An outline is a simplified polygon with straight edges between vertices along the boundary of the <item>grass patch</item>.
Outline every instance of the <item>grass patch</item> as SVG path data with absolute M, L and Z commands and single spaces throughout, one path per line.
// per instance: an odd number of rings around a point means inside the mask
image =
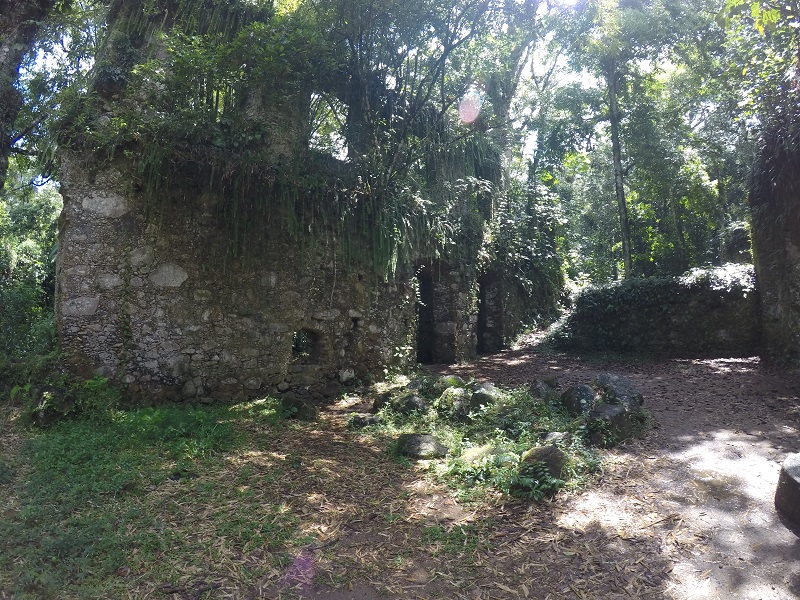
M 280 501 L 255 493 L 261 471 L 231 468 L 232 459 L 257 447 L 260 437 L 253 431 L 276 426 L 281 420 L 280 403 L 269 399 L 235 406 L 214 407 L 168 406 L 114 412 L 107 422 L 79 420 L 61 422 L 44 431 L 29 431 L 21 453 L 19 474 L 4 462 L 0 466 L 0 479 L 14 482 L 14 493 L 8 488 L 0 494 L 0 588 L 19 598 L 55 598 L 122 597 L 134 587 L 136 578 L 147 574 L 147 579 L 165 584 L 178 583 L 197 572 L 213 572 L 226 555 L 260 552 L 260 568 L 252 568 L 251 577 L 259 577 L 274 564 L 285 560 L 286 547 L 297 533 L 297 521 Z M 238 471 L 234 482 L 230 478 L 231 471 Z
M 482 541 L 480 532 L 473 525 L 460 525 L 449 528 L 445 528 L 440 525 L 433 525 L 422 528 L 422 543 L 433 547 L 431 554 L 443 554 L 449 556 L 454 556 L 466 553 L 472 553 L 478 548 Z

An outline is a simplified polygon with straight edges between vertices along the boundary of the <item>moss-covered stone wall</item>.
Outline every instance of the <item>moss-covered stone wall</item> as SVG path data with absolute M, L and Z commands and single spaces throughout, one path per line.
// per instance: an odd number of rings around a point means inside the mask
M 705 270 L 697 269 L 677 279 L 629 279 L 616 285 L 587 289 L 578 296 L 572 313 L 552 336 L 557 347 L 582 352 L 642 352 L 677 357 L 731 357 L 754 356 L 760 353 L 761 333 L 759 322 L 759 305 L 752 266 L 730 264 L 714 269 Z
M 755 166 L 750 196 L 753 257 L 761 300 L 760 318 L 763 330 L 763 356 L 772 363 L 800 364 L 800 120 L 797 116 L 787 115 L 765 134 L 761 151 Z
M 306 248 L 282 240 L 280 231 L 272 232 L 276 243 L 244 259 L 232 252 L 225 227 L 220 225 L 215 204 L 220 200 L 208 192 L 192 197 L 181 189 L 181 207 L 148 212 L 143 196 L 133 191 L 124 164 L 92 174 L 75 159 L 64 156 L 62 179 L 64 207 L 60 225 L 56 310 L 61 346 L 77 369 L 106 376 L 125 386 L 130 395 L 171 398 L 232 399 L 270 393 L 288 393 L 314 400 L 338 393 L 341 384 L 355 377 L 381 376 L 386 368 L 413 360 L 415 321 L 415 294 L 410 276 L 386 282 L 365 264 L 344 264 L 336 245 L 322 237 Z

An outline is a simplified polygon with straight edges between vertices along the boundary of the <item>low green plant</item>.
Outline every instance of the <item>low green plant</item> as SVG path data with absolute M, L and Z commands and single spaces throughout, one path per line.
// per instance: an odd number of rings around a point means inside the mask
M 196 527 L 203 526 L 222 544 L 241 553 L 262 549 L 279 558 L 297 534 L 298 521 L 280 505 L 254 492 L 265 473 L 242 471 L 233 486 L 228 475 L 232 455 L 246 446 L 259 447 L 258 431 L 279 424 L 279 401 L 268 399 L 232 406 L 199 407 L 172 405 L 125 411 L 113 410 L 107 420 L 76 418 L 57 422 L 47 429 L 27 429 L 28 440 L 19 455 L 19 465 L 0 462 L 0 482 L 14 482 L 15 508 L 0 516 L 0 587 L 16 598 L 95 597 L 123 597 L 130 581 L 118 573 L 165 569 L 158 577 L 166 581 L 183 567 L 186 556 L 204 556 L 217 550 L 197 547 Z M 98 381 L 82 389 L 104 407 L 106 388 Z
M 97 376 L 85 381 L 66 375 L 59 375 L 45 384 L 35 385 L 28 383 L 17 385 L 10 390 L 10 401 L 22 404 L 25 417 L 31 422 L 40 426 L 48 427 L 62 420 L 75 418 L 96 422 L 106 422 L 110 420 L 120 401 L 120 393 L 106 378 Z
M 450 379 L 426 377 L 408 383 L 415 393 L 427 399 L 430 407 L 426 411 L 400 412 L 389 402 L 379 412 L 380 424 L 366 428 L 366 433 L 379 433 L 388 438 L 389 455 L 397 456 L 395 435 L 406 432 L 429 432 L 450 450 L 447 458 L 431 464 L 434 474 L 451 487 L 461 500 L 475 499 L 492 490 L 538 501 L 564 487 L 571 489 L 585 484 L 588 475 L 597 470 L 599 463 L 598 453 L 587 444 L 583 419 L 574 419 L 550 398 L 538 397 L 527 388 L 505 390 L 494 400 L 472 408 L 466 416 L 442 409 L 442 405 L 451 406 L 452 402 L 439 400 L 446 389 L 460 386 L 465 391 L 458 397 L 468 401 L 475 385 Z M 568 458 L 562 480 L 550 475 L 543 466 L 521 464 L 521 457 L 528 449 L 541 444 L 547 434 L 554 431 L 569 432 L 568 442 L 560 444 Z M 465 452 L 472 449 L 484 449 L 484 453 L 464 458 Z M 398 388 L 395 397 L 407 393 L 405 388 Z M 406 457 L 396 457 L 407 464 L 411 463 Z
M 433 525 L 422 528 L 422 537 L 423 543 L 430 545 L 438 545 L 441 552 L 447 555 L 455 555 L 461 553 L 469 553 L 475 551 L 481 542 L 481 539 L 475 527 L 468 525 L 459 525 L 448 529 L 440 525 Z
M 533 500 L 538 502 L 547 496 L 554 494 L 565 485 L 565 481 L 553 476 L 542 462 L 533 462 L 522 467 L 515 471 L 509 482 L 509 492 L 513 495 Z

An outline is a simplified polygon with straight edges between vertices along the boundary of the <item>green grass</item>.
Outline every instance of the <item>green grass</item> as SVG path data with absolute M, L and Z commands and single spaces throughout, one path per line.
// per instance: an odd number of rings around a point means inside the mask
M 446 528 L 439 525 L 425 526 L 422 531 L 422 542 L 427 545 L 436 546 L 436 551 L 446 555 L 451 556 L 463 553 L 471 553 L 475 551 L 483 541 L 481 535 L 475 527 L 470 525 L 461 525 L 450 528 Z
M 17 465 L 0 464 L 0 472 L 5 490 L 0 499 L 0 588 L 19 598 L 46 598 L 121 597 L 132 588 L 131 577 L 147 572 L 149 578 L 169 583 L 189 570 L 213 569 L 213 560 L 232 550 L 243 554 L 260 548 L 271 557 L 252 576 L 260 576 L 273 560 L 280 563 L 285 547 L 296 534 L 297 519 L 287 512 L 278 498 L 263 498 L 253 490 L 260 484 L 259 473 L 242 468 L 230 482 L 231 457 L 258 444 L 259 436 L 250 430 L 254 424 L 272 426 L 281 421 L 279 402 L 268 400 L 227 407 L 168 406 L 116 412 L 104 423 L 82 420 L 63 421 L 44 431 L 29 431 Z M 199 531 L 210 533 L 203 538 L 218 540 L 218 548 L 201 547 Z

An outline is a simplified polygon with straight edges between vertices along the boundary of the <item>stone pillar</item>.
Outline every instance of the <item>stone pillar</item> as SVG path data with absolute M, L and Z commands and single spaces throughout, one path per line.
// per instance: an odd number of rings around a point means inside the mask
M 797 453 L 788 455 L 782 466 L 775 497 L 775 505 L 777 510 L 795 526 L 800 527 L 800 453 Z
M 794 125 L 789 117 L 783 122 L 779 119 L 765 135 L 762 149 L 755 165 L 749 200 L 751 209 L 753 256 L 761 304 L 762 356 L 771 362 L 800 364 L 800 201 L 800 173 L 795 166 L 800 160 L 800 152 L 792 133 L 800 124 Z

